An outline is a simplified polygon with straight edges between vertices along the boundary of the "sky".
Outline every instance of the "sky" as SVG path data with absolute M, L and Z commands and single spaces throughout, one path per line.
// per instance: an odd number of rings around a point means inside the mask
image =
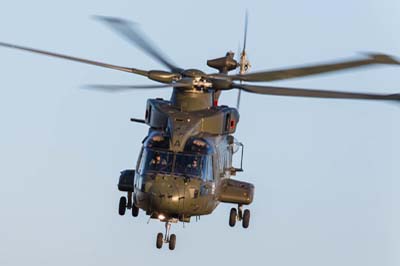
M 250 228 L 245 230 L 239 226 L 232 228 L 228 227 L 229 204 L 221 204 L 212 215 L 202 217 L 200 222 L 173 225 L 172 230 L 177 236 L 176 250 L 172 252 L 165 247 L 161 250 L 155 248 L 155 235 L 165 229 L 159 221 L 149 221 L 143 212 L 136 218 L 118 215 L 117 210 L 120 193 L 117 189 L 119 170 L 134 168 L 143 138 L 147 132 L 146 126 L 128 122 L 130 117 L 143 118 L 147 98 L 169 98 L 170 90 L 137 91 L 113 94 L 82 89 L 84 84 L 152 84 L 149 80 L 126 73 L 0 48 L 1 93 L 0 105 L 0 266 L 38 265 L 175 265 L 181 263 L 195 265 L 241 265 L 245 264 L 290 266 L 373 265 L 392 266 L 400 264 L 400 217 L 398 204 L 400 200 L 400 123 L 400 105 L 386 103 L 275 97 L 243 93 L 240 111 L 241 117 L 235 137 L 245 144 L 244 171 L 237 178 L 256 185 L 255 202 L 248 207 L 252 212 Z M 98 1 L 2 0 L 0 12 L 0 40 L 125 66 L 146 69 L 164 68 L 90 16 L 95 15 L 115 16 L 139 22 L 142 28 L 175 63 L 186 68 L 193 67 L 210 72 L 205 60 L 223 56 L 229 50 L 236 52 L 243 37 L 243 24 L 245 9 L 249 12 L 248 53 L 253 71 L 363 56 L 361 52 L 379 52 L 400 56 L 400 2 L 396 0 L 350 0 L 322 1 L 315 0 L 245 1 Z M 400 68 L 395 66 L 381 66 L 356 71 L 270 83 L 275 85 L 385 93 L 400 92 Z M 221 104 L 235 105 L 237 92 L 232 91 L 222 95 Z

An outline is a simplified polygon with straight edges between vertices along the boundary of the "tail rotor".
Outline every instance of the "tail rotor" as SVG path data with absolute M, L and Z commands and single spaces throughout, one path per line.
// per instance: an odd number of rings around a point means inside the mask
M 244 33 L 244 37 L 243 48 L 241 52 L 240 51 L 239 66 L 239 75 L 242 75 L 248 72 L 251 66 L 249 61 L 247 57 L 246 48 L 247 41 L 248 21 L 248 11 L 246 10 L 245 16 Z M 241 94 L 242 90 L 240 88 L 238 91 L 236 108 L 239 110 L 240 106 Z M 241 80 L 240 83 L 242 82 Z

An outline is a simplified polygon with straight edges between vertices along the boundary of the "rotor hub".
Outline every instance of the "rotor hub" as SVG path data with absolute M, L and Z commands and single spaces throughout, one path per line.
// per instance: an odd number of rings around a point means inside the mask
M 181 72 L 181 75 L 184 77 L 196 78 L 200 78 L 206 76 L 206 72 L 205 74 L 203 71 L 196 69 L 188 69 Z
M 207 78 L 207 74 L 200 70 L 196 69 L 187 69 L 189 70 L 184 70 L 181 74 L 183 78 L 181 81 L 185 81 L 186 79 L 189 84 L 190 84 L 192 88 L 197 89 L 204 89 L 211 88 L 213 84 Z

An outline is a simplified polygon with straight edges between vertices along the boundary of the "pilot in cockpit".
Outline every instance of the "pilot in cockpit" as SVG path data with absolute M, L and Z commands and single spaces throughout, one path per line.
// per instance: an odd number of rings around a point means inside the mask
M 190 164 L 187 164 L 187 168 L 194 169 L 196 169 L 198 166 L 197 160 L 196 158 L 192 160 L 193 161 L 188 163 Z
M 154 168 L 155 167 L 165 166 L 167 165 L 167 161 L 164 159 L 162 159 L 160 154 L 155 152 L 154 157 L 150 162 L 150 166 Z
M 194 158 L 191 163 L 190 163 L 186 166 L 186 170 L 189 174 L 194 175 L 198 175 L 199 173 L 199 166 L 197 158 Z

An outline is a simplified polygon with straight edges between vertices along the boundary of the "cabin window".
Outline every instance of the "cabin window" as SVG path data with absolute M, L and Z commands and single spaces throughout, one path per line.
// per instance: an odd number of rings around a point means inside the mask
M 232 165 L 232 153 L 230 147 L 231 146 L 227 146 L 226 152 L 224 154 L 224 172 L 230 172 L 230 169 Z

